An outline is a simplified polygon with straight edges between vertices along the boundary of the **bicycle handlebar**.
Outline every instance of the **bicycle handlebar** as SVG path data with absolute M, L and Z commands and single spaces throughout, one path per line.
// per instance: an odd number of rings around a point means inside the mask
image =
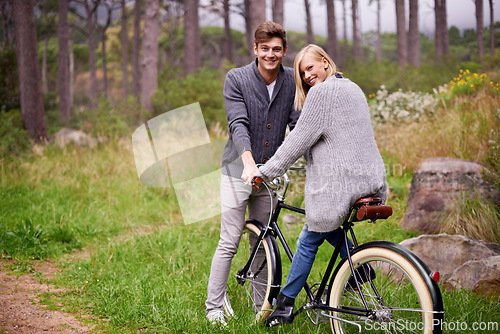
M 280 200 L 284 201 L 285 195 L 287 191 L 290 181 L 290 180 L 286 171 L 284 174 L 273 179 L 274 180 L 269 182 L 265 182 L 261 177 L 255 177 L 252 181 L 252 187 L 257 188 L 263 183 L 269 191 L 273 191 L 278 197 Z M 295 166 L 291 166 L 287 170 L 295 170 L 293 171 L 305 170 L 304 167 Z M 282 192 L 277 192 L 281 187 L 282 186 Z M 263 166 L 263 164 L 257 164 L 257 167 Z M 283 178 L 283 185 L 280 179 Z

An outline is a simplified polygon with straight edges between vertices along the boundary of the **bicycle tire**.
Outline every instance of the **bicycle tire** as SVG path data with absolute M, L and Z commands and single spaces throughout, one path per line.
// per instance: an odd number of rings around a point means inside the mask
M 364 282 L 360 282 L 360 289 L 372 313 L 362 316 L 339 312 L 330 312 L 330 322 L 333 333 L 348 333 L 353 332 L 353 326 L 357 326 L 365 332 L 404 333 L 441 333 L 441 324 L 444 314 L 441 296 L 438 286 L 430 277 L 430 272 L 426 265 L 413 253 L 399 244 L 381 241 L 364 244 L 353 250 L 351 256 L 354 268 L 361 271 L 359 277 L 364 274 Z M 335 271 L 329 294 L 329 306 L 335 308 L 365 308 L 356 286 L 352 286 L 353 278 L 348 259 L 344 258 Z M 368 279 L 372 268 L 375 274 L 373 279 Z M 370 264 L 371 269 L 365 265 Z
M 254 220 L 250 220 L 246 222 L 237 252 L 232 261 L 228 282 L 227 291 L 224 300 L 224 307 L 226 314 L 232 317 L 238 317 L 246 313 L 252 313 L 258 322 L 266 319 L 272 311 L 272 299 L 278 295 L 281 284 L 282 269 L 281 266 L 281 260 L 277 243 L 273 235 L 267 235 L 262 241 L 259 251 L 251 267 L 250 276 L 238 281 L 237 277 L 238 271 L 244 268 L 250 257 L 251 252 L 250 243 L 254 240 L 258 239 L 259 234 L 266 228 L 262 223 Z

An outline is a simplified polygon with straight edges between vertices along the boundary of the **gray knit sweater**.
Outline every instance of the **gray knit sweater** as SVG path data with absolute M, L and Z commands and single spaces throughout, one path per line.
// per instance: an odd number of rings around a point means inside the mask
M 224 85 L 224 98 L 229 130 L 229 139 L 225 147 L 222 160 L 222 174 L 240 178 L 243 170 L 243 164 L 240 157 L 244 151 L 251 151 L 256 163 L 265 163 L 275 152 L 284 140 L 287 126 L 292 130 L 301 113 L 293 108 L 295 93 L 295 85 L 292 68 L 281 66 L 271 99 L 269 95 L 266 84 L 257 67 L 257 59 L 246 66 L 232 69 L 227 73 Z
M 384 164 L 376 144 L 371 123 L 369 109 L 363 92 L 357 85 L 348 79 L 330 76 L 322 83 L 311 88 L 309 92 L 294 131 L 290 133 L 272 158 L 263 166 L 259 168 L 259 173 L 268 180 L 281 175 L 302 155 L 309 149 L 306 170 L 305 200 L 306 222 L 308 229 L 315 232 L 327 232 L 337 229 L 347 216 L 349 208 L 357 199 L 367 196 L 381 196 L 385 202 L 387 188 Z

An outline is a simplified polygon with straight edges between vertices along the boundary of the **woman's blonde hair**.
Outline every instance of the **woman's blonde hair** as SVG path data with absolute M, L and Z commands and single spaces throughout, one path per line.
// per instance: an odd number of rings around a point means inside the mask
M 295 58 L 293 67 L 296 86 L 296 91 L 295 96 L 294 105 L 296 109 L 300 110 L 305 102 L 306 96 L 311 86 L 310 86 L 303 81 L 302 78 L 299 67 L 302 60 L 305 55 L 308 54 L 318 61 L 322 61 L 324 57 L 329 65 L 326 71 L 328 77 L 337 73 L 337 69 L 335 64 L 328 54 L 320 46 L 313 44 L 309 44 L 300 50 L 297 54 Z

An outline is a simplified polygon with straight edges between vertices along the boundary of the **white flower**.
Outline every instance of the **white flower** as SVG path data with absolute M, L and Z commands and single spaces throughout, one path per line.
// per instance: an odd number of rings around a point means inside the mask
M 381 123 L 394 122 L 405 120 L 417 120 L 423 115 L 427 113 L 433 113 L 438 103 L 438 99 L 433 95 L 428 93 L 414 92 L 410 91 L 404 92 L 400 89 L 397 91 L 389 94 L 385 86 L 383 84 L 376 94 L 376 101 L 370 105 L 370 109 L 373 119 Z M 437 94 L 437 90 L 434 88 L 434 94 Z M 440 87 L 439 90 L 444 89 Z

